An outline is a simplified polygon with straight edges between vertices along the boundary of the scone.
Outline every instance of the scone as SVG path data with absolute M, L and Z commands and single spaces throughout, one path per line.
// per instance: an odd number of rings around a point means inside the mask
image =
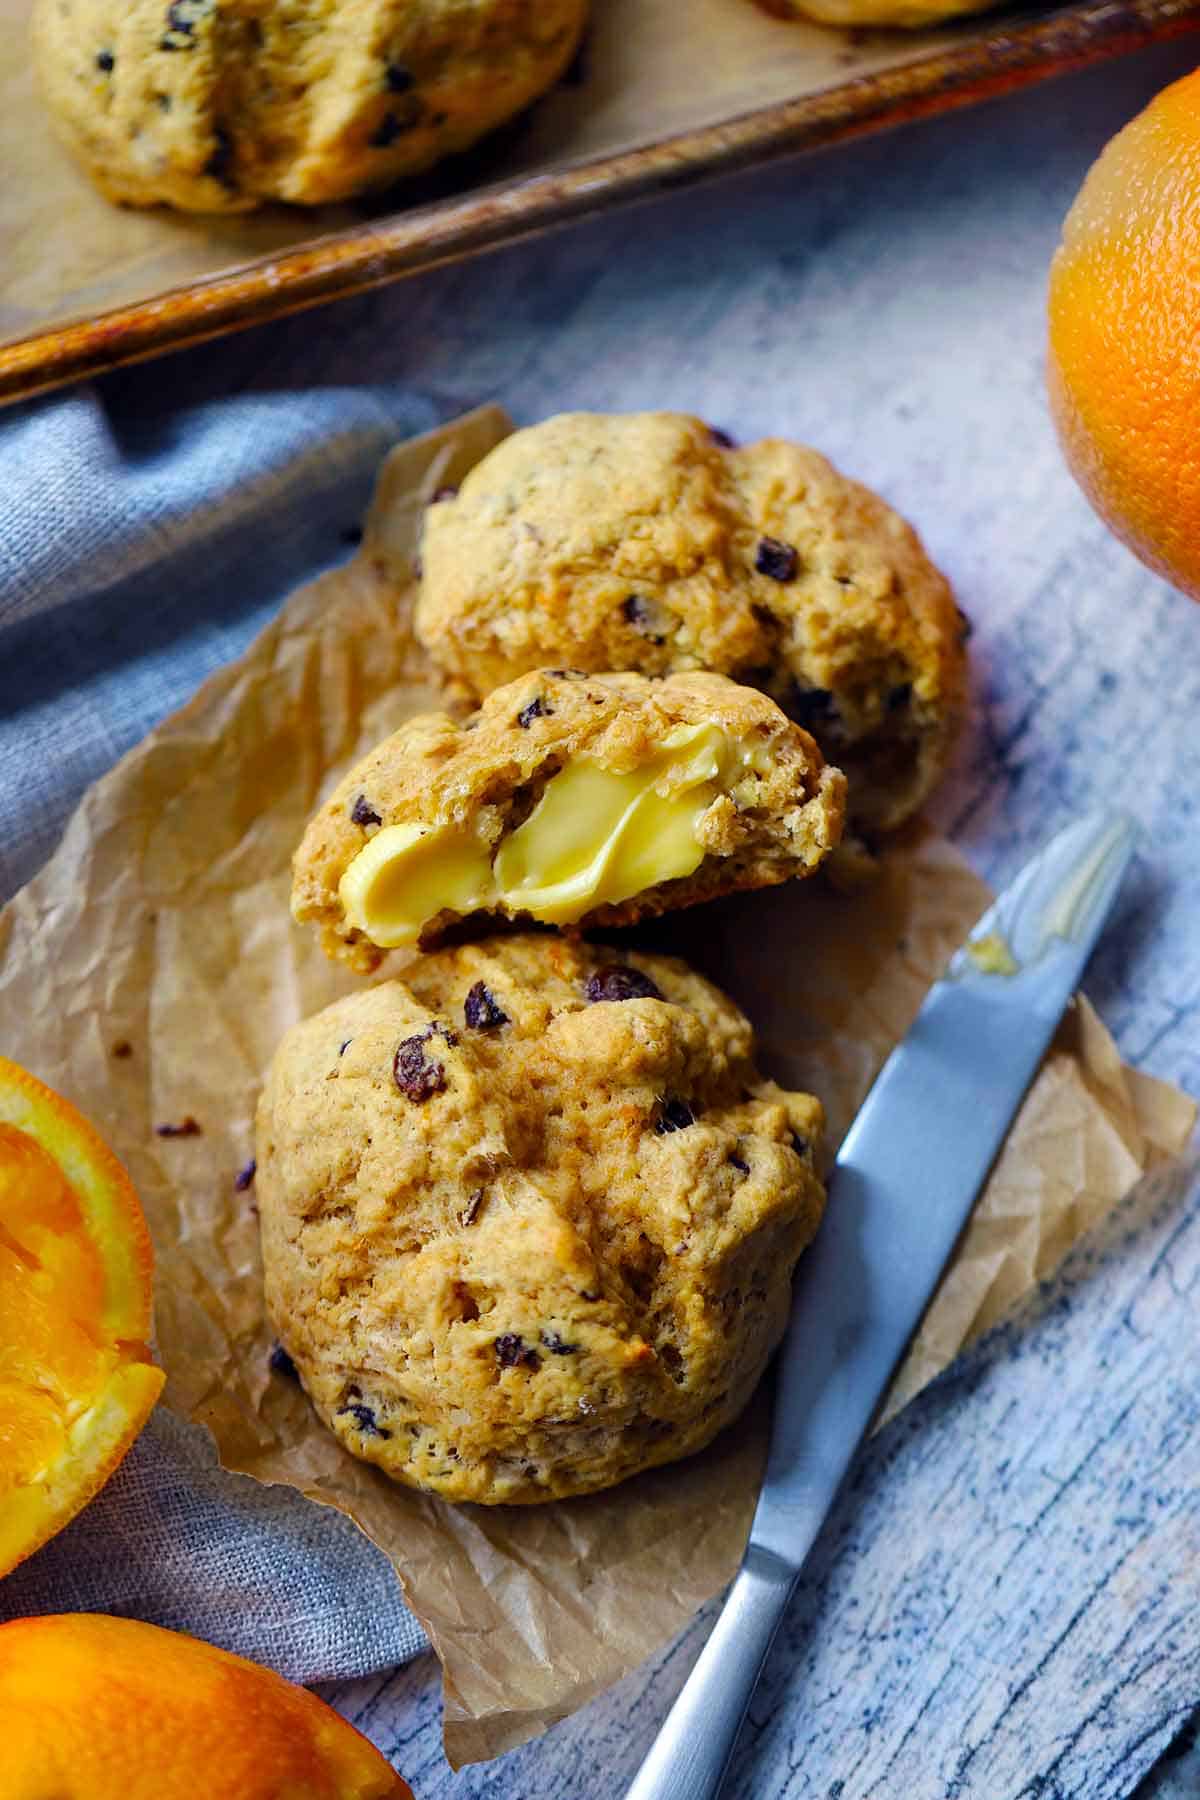
M 493 692 L 478 713 L 460 723 L 443 713 L 414 717 L 353 767 L 309 825 L 293 863 L 292 915 L 318 927 L 326 953 L 368 972 L 389 948 L 437 942 L 458 920 L 480 914 L 561 925 L 617 925 L 737 889 L 766 886 L 812 871 L 835 845 L 841 833 L 845 784 L 840 772 L 825 765 L 815 742 L 764 695 L 718 676 L 699 674 L 656 680 L 634 674 L 584 676 L 560 669 L 536 672 Z
M 918 28 L 995 8 L 999 0 L 757 0 L 768 11 L 785 18 L 806 18 L 825 24 L 856 28 Z
M 843 477 L 816 452 L 777 439 L 730 448 L 697 419 L 677 413 L 562 415 L 508 437 L 469 473 L 457 493 L 430 506 L 424 524 L 417 633 L 456 687 L 473 697 L 532 668 L 561 663 L 585 669 L 634 669 L 650 674 L 706 668 L 762 688 L 818 739 L 826 756 L 848 773 L 851 822 L 866 830 L 895 828 L 918 808 L 942 772 L 954 744 L 965 697 L 965 624 L 948 586 L 907 524 L 868 489 Z
M 820 1219 L 824 1195 L 814 1166 L 823 1114 L 816 1098 L 783 1091 L 755 1071 L 752 1028 L 728 998 L 676 959 L 585 947 L 553 934 L 510 935 L 419 958 L 406 975 L 341 1000 L 287 1033 L 273 1060 L 258 1112 L 257 1180 L 268 1313 L 319 1415 L 348 1449 L 396 1479 L 460 1501 L 524 1503 L 589 1492 L 702 1448 L 743 1408 L 785 1326 L 793 1266 Z
M 33 50 L 40 82 L 60 135 L 104 194 L 120 203 L 143 206 L 161 203 L 200 212 L 246 210 L 270 199 L 317 205 L 388 185 L 468 146 L 526 106 L 559 78 L 576 48 L 586 16 L 586 0 L 313 0 L 33 0 Z

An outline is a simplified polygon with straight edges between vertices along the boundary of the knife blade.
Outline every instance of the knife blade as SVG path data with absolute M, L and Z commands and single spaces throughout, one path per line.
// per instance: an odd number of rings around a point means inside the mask
M 749 1699 L 805 1560 L 894 1371 L 912 1337 L 1105 922 L 1135 847 L 1133 824 L 1107 811 L 1080 819 L 1057 835 L 985 913 L 928 994 L 905 1038 L 883 1065 L 835 1160 L 825 1219 L 797 1269 L 789 1326 L 776 1361 L 775 1406 L 768 1462 L 745 1557 L 712 1633 L 629 1791 L 626 1800 L 713 1800 L 723 1783 Z

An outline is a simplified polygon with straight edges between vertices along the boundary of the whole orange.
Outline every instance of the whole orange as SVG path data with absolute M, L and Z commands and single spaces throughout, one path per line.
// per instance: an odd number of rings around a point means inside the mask
M 1052 263 L 1049 300 L 1049 384 L 1052 407 L 1066 456 L 1081 486 L 1106 521 L 1151 567 L 1194 596 L 1200 597 L 1200 70 L 1168 87 L 1109 143 L 1092 168 L 1065 222 L 1061 244 Z
M 0 1576 L 30 1553 L 69 1520 L 109 1477 L 146 1421 L 165 1380 L 150 1355 L 152 1252 L 144 1217 L 126 1172 L 92 1126 L 68 1102 L 16 1065 L 0 1056 Z
M 411 1791 L 369 1741 L 317 1697 L 259 1665 L 182 1634 L 122 1618 L 89 1613 L 16 1620 L 0 1628 L 0 1800 L 412 1800 Z

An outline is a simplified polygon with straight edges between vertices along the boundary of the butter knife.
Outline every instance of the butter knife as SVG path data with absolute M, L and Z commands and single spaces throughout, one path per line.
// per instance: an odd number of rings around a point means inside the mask
M 1134 849 L 1134 829 L 1128 818 L 1108 812 L 1084 817 L 1058 834 L 984 915 L 931 989 L 906 1037 L 884 1064 L 835 1161 L 825 1221 L 798 1266 L 789 1327 L 777 1358 L 774 1418 L 768 1464 L 745 1556 L 712 1633 L 628 1793 L 627 1800 L 713 1800 L 722 1786 L 751 1694 L 812 1544 L 939 1278 L 1106 920 Z

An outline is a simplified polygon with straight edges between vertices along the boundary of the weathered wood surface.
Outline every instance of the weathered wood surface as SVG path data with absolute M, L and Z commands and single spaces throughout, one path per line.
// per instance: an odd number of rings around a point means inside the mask
M 1088 986 L 1129 1058 L 1200 1091 L 1200 830 L 1200 611 L 1145 573 L 1093 518 L 1060 465 L 1042 399 L 1044 277 L 1062 214 L 1098 144 L 1158 86 L 1189 65 L 1188 51 L 1156 54 L 1020 99 L 609 222 L 418 283 L 330 316 L 345 330 L 375 334 L 371 369 L 430 384 L 457 403 L 496 397 L 521 419 L 572 406 L 694 408 L 743 438 L 774 429 L 806 438 L 882 490 L 916 520 L 977 624 L 978 707 L 971 751 L 938 808 L 938 819 L 997 884 L 1069 814 L 1105 798 L 1131 807 L 1146 825 L 1146 848 Z M 904 1796 L 906 1800 L 1114 1800 L 1131 1793 L 1200 1699 L 1200 1334 L 1194 1290 L 1200 1271 L 1200 1196 L 1173 1193 L 1129 1210 L 1125 1242 L 1079 1258 L 1032 1319 L 992 1340 L 896 1421 L 862 1462 L 773 1655 L 737 1760 L 730 1798 Z M 706 1619 L 650 1671 L 501 1764 L 452 1776 L 439 1756 L 435 1675 L 428 1660 L 385 1680 L 338 1691 L 341 1704 L 392 1753 L 423 1799 L 568 1800 L 621 1792 L 704 1636 Z M 1162 1795 L 1200 1792 L 1200 1773 L 1164 1764 Z
M 1200 1636 L 1195 1629 L 1200 1561 L 1200 1451 L 1194 1433 L 1200 1385 L 1183 1363 L 1196 1355 L 1195 1284 L 1200 1274 L 1200 1192 L 1184 1207 L 1177 1180 L 1141 1194 L 1102 1243 L 1090 1245 L 1026 1314 L 963 1361 L 886 1430 L 860 1462 L 770 1658 L 729 1787 L 729 1799 L 900 1795 L 920 1800 L 980 1795 L 990 1800 L 1121 1800 L 1180 1730 L 1200 1693 Z M 635 1682 L 499 1765 L 449 1778 L 436 1744 L 436 1701 L 420 1662 L 393 1679 L 334 1692 L 351 1716 L 393 1755 L 419 1793 L 568 1799 L 621 1790 L 705 1636 L 702 1620 L 644 1682 Z M 614 1775 L 602 1790 L 589 1768 Z

